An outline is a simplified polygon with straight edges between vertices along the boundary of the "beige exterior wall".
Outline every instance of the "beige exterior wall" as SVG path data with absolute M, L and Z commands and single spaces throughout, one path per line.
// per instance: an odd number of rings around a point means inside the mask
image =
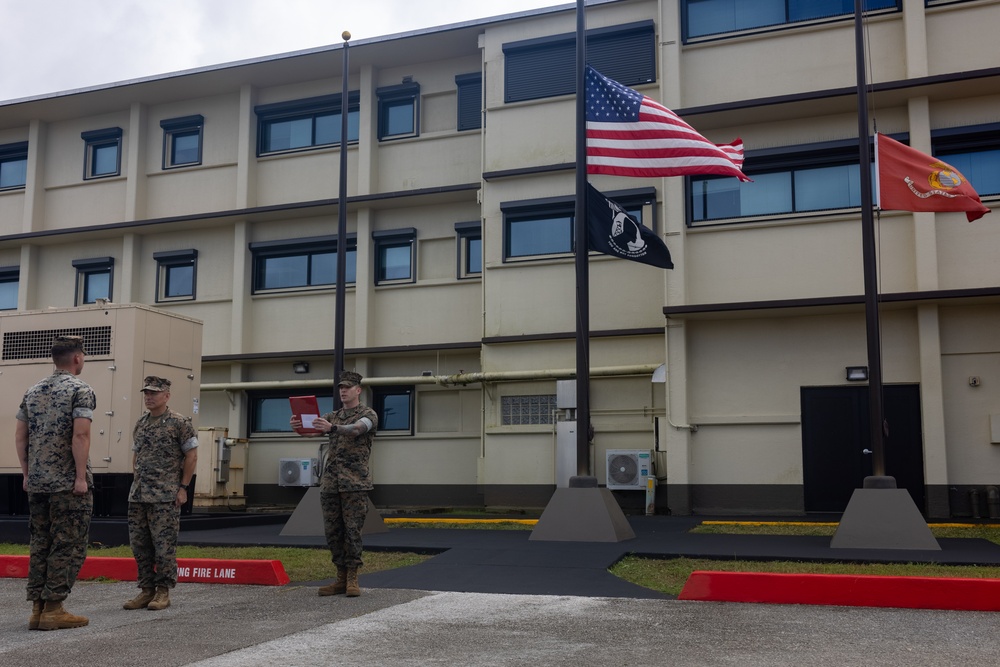
M 372 381 L 365 398 L 388 378 L 414 387 L 414 433 L 379 435 L 372 459 L 385 504 L 438 504 L 457 497 L 484 504 L 543 504 L 555 484 L 555 425 L 505 425 L 501 407 L 505 397 L 556 394 L 556 379 L 575 367 L 576 278 L 572 256 L 505 262 L 503 206 L 574 195 L 574 98 L 568 95 L 505 104 L 505 44 L 574 32 L 574 12 L 569 9 L 352 44 L 348 82 L 361 98 L 360 139 L 348 148 L 347 229 L 357 240 L 357 282 L 346 290 L 346 361 Z M 0 144 L 30 141 L 27 187 L 0 193 L 0 267 L 21 266 L 18 311 L 74 307 L 77 277 L 72 260 L 114 257 L 113 301 L 142 303 L 203 323 L 202 425 L 250 438 L 245 482 L 272 503 L 294 498 L 276 487 L 278 458 L 315 456 L 318 441 L 249 432 L 255 383 L 316 393 L 315 380 L 333 381 L 334 287 L 254 294 L 251 244 L 334 235 L 338 222 L 339 146 L 257 157 L 257 106 L 340 93 L 342 50 L 332 49 L 75 94 L 73 107 L 60 94 L 14 105 L 0 103 Z M 716 226 L 687 225 L 684 180 L 595 177 L 589 181 L 604 192 L 653 188 L 652 224 L 672 251 L 672 272 L 594 254 L 589 261 L 591 369 L 604 369 L 591 379 L 594 475 L 605 484 L 604 451 L 658 446 L 658 473 L 673 511 L 749 511 L 728 488 L 774 489 L 787 494 L 781 506 L 754 506 L 757 511 L 800 512 L 803 468 L 802 387 L 845 387 L 844 366 L 866 365 L 864 313 L 858 302 L 804 307 L 798 301 L 855 297 L 864 293 L 859 211 L 765 217 Z M 1000 265 L 995 260 L 1000 233 L 990 219 L 969 225 L 961 214 L 885 212 L 879 222 L 879 286 L 883 294 L 917 294 L 882 307 L 884 382 L 920 385 L 925 482 L 938 489 L 1000 483 L 1000 445 L 990 444 L 990 414 L 1000 413 L 1000 350 L 996 341 Z M 677 110 L 713 142 L 743 138 L 748 152 L 853 139 L 857 134 L 853 22 L 834 20 L 683 44 L 680 0 L 624 0 L 588 7 L 588 29 L 655 20 L 657 80 L 637 89 Z M 893 84 L 873 96 L 880 131 L 909 133 L 912 146 L 929 151 L 931 130 L 997 122 L 1000 78 L 993 73 L 966 80 L 959 73 L 998 67 L 988 34 L 1000 21 L 1000 2 L 974 2 L 927 8 L 918 0 L 905 0 L 903 12 L 882 13 L 868 24 L 874 84 Z M 420 84 L 419 136 L 379 142 L 377 88 L 401 84 L 405 76 Z M 415 282 L 376 286 L 373 232 L 415 228 Z M 201 165 L 163 170 L 163 120 L 198 114 L 205 117 Z M 196 299 L 157 304 L 157 252 L 197 249 Z M 122 127 L 121 176 L 84 181 L 84 131 Z M 455 76 L 482 71 L 486 122 L 482 131 L 457 131 Z M 483 276 L 459 280 L 459 222 L 482 222 Z M 448 385 L 432 380 L 440 375 L 528 372 L 539 377 Z M 614 369 L 666 364 L 666 381 Z M 984 290 L 986 294 L 935 296 L 935 290 Z M 309 375 L 293 374 L 291 363 L 309 360 Z M 695 309 L 664 319 L 664 309 Z M 907 85 L 907 77 L 941 77 Z

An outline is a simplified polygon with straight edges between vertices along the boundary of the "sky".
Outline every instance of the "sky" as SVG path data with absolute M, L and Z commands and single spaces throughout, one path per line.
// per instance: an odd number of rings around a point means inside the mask
M 343 30 L 349 30 L 354 41 L 544 7 L 567 5 L 569 0 L 337 0 L 0 0 L 0 100 L 11 100 L 142 78 L 172 72 L 340 43 Z

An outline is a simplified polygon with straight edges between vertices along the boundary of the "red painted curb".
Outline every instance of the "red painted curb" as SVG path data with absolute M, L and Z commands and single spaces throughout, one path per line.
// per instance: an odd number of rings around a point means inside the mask
M 691 573 L 678 599 L 684 600 L 881 607 L 977 611 L 1000 611 L 1000 579 L 874 576 L 870 575 L 840 575 L 697 571 Z
M 279 560 L 239 560 L 178 558 L 178 582 L 263 585 L 286 585 L 290 580 Z M 84 580 L 102 577 L 122 581 L 135 581 L 137 577 L 137 568 L 133 558 L 88 557 L 81 569 L 78 578 Z M 0 577 L 13 578 L 27 578 L 29 556 L 0 555 Z

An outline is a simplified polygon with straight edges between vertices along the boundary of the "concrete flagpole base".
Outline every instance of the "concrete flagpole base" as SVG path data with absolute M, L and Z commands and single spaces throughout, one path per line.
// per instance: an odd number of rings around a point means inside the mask
M 280 532 L 280 536 L 324 536 L 324 525 L 320 500 L 320 492 L 319 487 L 310 487 Z M 362 531 L 362 535 L 367 535 L 388 532 L 388 528 L 372 501 L 367 498 L 368 508 L 364 525 Z
M 865 478 L 864 487 L 854 491 L 831 542 L 830 548 L 931 550 L 942 549 L 906 489 L 897 488 L 893 477 L 873 476 Z
M 568 488 L 557 488 L 528 539 L 534 541 L 615 542 L 619 542 L 635 538 L 635 534 L 611 492 L 605 488 L 598 488 L 596 477 L 570 477 Z

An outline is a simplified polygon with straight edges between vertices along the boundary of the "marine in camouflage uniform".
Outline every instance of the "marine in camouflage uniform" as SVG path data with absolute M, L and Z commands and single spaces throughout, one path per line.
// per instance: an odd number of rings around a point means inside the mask
M 326 538 L 332 561 L 337 568 L 338 578 L 334 584 L 320 588 L 319 595 L 331 595 L 345 593 L 350 597 L 360 595 L 357 579 L 357 571 L 362 565 L 362 531 L 368 510 L 368 493 L 373 487 L 369 462 L 374 434 L 378 425 L 378 417 L 374 410 L 360 403 L 362 375 L 344 370 L 338 383 L 342 405 L 340 409 L 313 421 L 312 427 L 328 435 L 328 440 L 323 447 L 322 473 L 320 483 L 320 498 Z M 293 428 L 300 424 L 293 414 L 292 421 Z
M 147 410 L 138 420 L 133 431 L 134 480 L 129 495 L 128 523 L 130 543 L 138 569 L 137 585 L 142 591 L 137 597 L 125 603 L 123 608 L 160 610 L 169 606 L 169 590 L 177 584 L 176 544 L 180 525 L 180 511 L 190 492 L 189 486 L 196 466 L 198 440 L 191 419 L 168 408 L 170 381 L 156 376 L 146 376 L 142 390 Z
M 83 338 L 77 336 L 60 336 L 55 339 L 51 350 L 56 369 L 52 375 L 36 384 L 25 393 L 16 416 L 15 444 L 24 477 L 23 488 L 28 493 L 30 522 L 30 552 L 26 599 L 34 604 L 28 628 L 47 630 L 87 626 L 88 618 L 69 614 L 62 606 L 62 601 L 68 597 L 85 558 L 93 505 L 93 478 L 89 463 L 90 428 L 96 403 L 95 393 L 89 385 L 78 378 L 84 364 Z

